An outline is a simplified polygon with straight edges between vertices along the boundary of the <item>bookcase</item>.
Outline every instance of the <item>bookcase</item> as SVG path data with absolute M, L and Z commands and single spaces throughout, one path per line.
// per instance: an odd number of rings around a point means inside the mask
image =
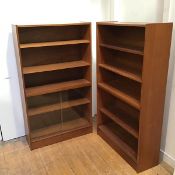
M 138 172 L 143 171 L 156 165 L 159 163 L 161 132 L 163 117 L 165 94 L 171 40 L 172 27 L 172 23 L 130 23 L 108 22 L 97 22 L 97 92 L 98 96 L 97 105 L 97 133 L 106 141 Z
M 31 149 L 37 148 L 71 138 L 92 132 L 91 93 L 91 24 L 87 22 L 80 23 L 65 24 L 51 25 L 13 25 L 13 34 L 20 84 L 23 107 L 25 126 L 27 139 Z

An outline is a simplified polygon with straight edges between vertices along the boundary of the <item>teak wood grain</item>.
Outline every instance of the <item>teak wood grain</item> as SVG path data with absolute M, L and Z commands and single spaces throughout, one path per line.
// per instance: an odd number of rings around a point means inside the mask
M 144 170 L 157 165 L 159 162 L 160 146 L 162 127 L 164 108 L 166 88 L 167 77 L 170 51 L 172 30 L 172 23 L 165 24 L 146 24 L 145 39 L 144 57 L 143 68 L 143 82 L 141 96 L 141 107 L 142 109 L 140 113 L 140 130 L 139 139 L 138 166 L 138 170 Z
M 140 172 L 158 165 L 159 161 L 161 133 L 163 118 L 166 84 L 169 60 L 171 41 L 172 27 L 172 23 L 131 23 L 109 22 L 97 22 L 97 96 L 97 133 L 103 138 L 138 172 Z M 121 101 L 134 108 L 139 112 L 133 113 L 134 110 L 130 110 L 119 105 L 117 101 Z M 139 98 L 135 99 L 133 97 L 133 91 L 129 91 L 127 90 L 130 85 L 136 93 L 140 93 Z M 110 81 L 114 81 L 115 74 L 121 75 L 120 81 L 116 80 L 117 84 L 110 85 Z M 126 83 L 122 86 L 118 85 L 127 79 L 133 80 L 132 84 Z M 129 140 L 136 143 L 137 147 L 131 147 Z M 138 122 L 138 133 L 134 130 Z M 103 69 L 104 69 L 113 73 L 104 73 Z M 119 115 L 118 113 L 123 110 L 125 111 Z M 132 122 L 128 123 L 126 117 Z M 121 59 L 126 61 L 119 62 Z M 116 58 L 119 61 L 115 61 Z M 131 124 L 135 122 L 135 125 Z

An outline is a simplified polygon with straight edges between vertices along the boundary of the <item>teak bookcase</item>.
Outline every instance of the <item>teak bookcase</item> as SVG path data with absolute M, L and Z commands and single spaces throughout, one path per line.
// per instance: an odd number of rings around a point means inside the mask
M 105 140 L 124 158 L 135 168 L 137 172 L 142 171 L 157 165 L 159 161 L 160 145 L 161 133 L 166 85 L 171 39 L 172 27 L 172 23 L 162 24 L 144 24 L 107 22 L 99 22 L 97 25 L 97 62 L 98 106 L 97 131 L 100 136 Z
M 29 144 L 31 149 L 37 148 L 70 138 L 92 132 L 91 96 L 91 23 L 75 23 L 71 24 L 47 25 L 35 25 L 31 26 L 25 25 L 13 25 L 13 32 L 16 54 L 20 83 L 23 105 L 27 138 Z

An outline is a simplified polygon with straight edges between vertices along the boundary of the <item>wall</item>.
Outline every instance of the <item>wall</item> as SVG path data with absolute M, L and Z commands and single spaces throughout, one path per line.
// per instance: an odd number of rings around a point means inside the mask
M 162 22 L 162 21 L 166 22 L 171 21 L 175 22 L 175 1 L 173 0 L 146 0 L 148 1 L 142 0 L 114 0 L 114 13 L 113 20 L 120 21 L 151 22 Z M 161 154 L 161 159 L 165 160 L 167 162 L 172 166 L 175 167 L 175 140 L 174 136 L 175 130 L 175 107 L 174 109 L 175 101 L 175 72 L 174 68 L 175 62 L 175 27 L 174 29 L 172 41 L 171 54 L 169 64 L 169 68 L 167 84 L 166 95 L 164 115 L 164 119 L 162 131 Z
M 104 0 L 76 0 L 72 1 L 68 0 L 33 0 L 27 1 L 21 0 L 9 1 L 11 0 L 0 1 L 0 17 L 1 15 L 0 28 L 0 80 L 1 88 L 0 99 L 0 110 L 0 119 L 0 124 L 2 128 L 3 136 L 4 140 L 8 140 L 14 138 L 24 135 L 24 130 L 22 112 L 20 96 L 18 82 L 15 59 L 12 38 L 11 28 L 11 24 L 26 24 L 53 23 L 87 21 L 93 21 L 93 31 L 95 31 L 95 21 L 104 20 L 108 17 L 108 10 L 104 9 L 108 8 L 108 3 Z M 96 97 L 95 80 L 95 40 L 95 32 L 93 32 L 93 72 L 93 96 Z M 93 110 L 93 114 L 96 113 L 96 101 L 94 98 Z
M 162 156 L 164 160 L 174 167 L 175 167 L 175 141 L 174 137 L 175 129 L 175 107 L 174 109 L 175 101 L 175 25 L 173 28 L 173 35 L 172 40 L 171 53 L 169 65 L 169 69 L 167 87 L 166 98 L 164 116 L 164 122 L 163 126 L 161 152 L 162 150 Z M 164 10 L 163 21 L 168 21 L 175 22 L 175 1 L 173 0 L 165 0 L 164 3 Z
M 140 21 L 145 22 L 143 21 L 150 22 L 160 22 L 162 21 L 163 13 L 163 4 L 164 0 L 131 0 L 114 0 L 114 9 L 115 7 L 114 14 L 114 20 L 121 21 L 133 21 L 138 22 Z

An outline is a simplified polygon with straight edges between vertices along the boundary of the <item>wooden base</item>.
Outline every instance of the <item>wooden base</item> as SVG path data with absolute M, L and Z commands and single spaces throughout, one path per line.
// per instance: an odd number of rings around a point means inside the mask
M 43 147 L 44 146 L 46 146 L 59 142 L 69 139 L 80 136 L 90 133 L 92 133 L 92 126 L 87 126 L 89 127 L 81 128 L 71 131 L 69 131 L 62 133 L 57 134 L 57 135 L 46 138 L 33 142 L 31 142 L 30 148 L 31 150 Z

